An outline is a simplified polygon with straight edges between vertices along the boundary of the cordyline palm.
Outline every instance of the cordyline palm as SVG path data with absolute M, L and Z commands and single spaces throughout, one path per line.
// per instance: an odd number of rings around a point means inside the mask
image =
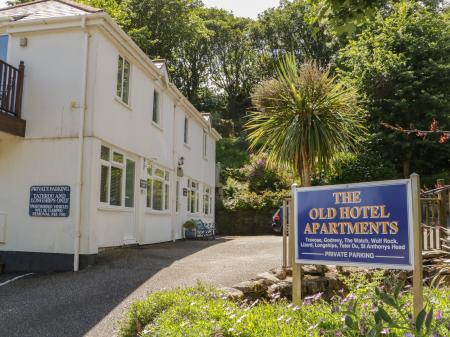
M 326 169 L 337 153 L 355 150 L 357 143 L 365 133 L 361 111 L 358 107 L 356 90 L 347 87 L 341 82 L 330 76 L 329 71 L 321 71 L 314 62 L 306 63 L 298 67 L 295 59 L 291 54 L 281 59 L 276 79 L 268 80 L 260 84 L 252 94 L 252 102 L 257 111 L 251 113 L 250 119 L 246 125 L 251 149 L 268 153 L 269 164 L 292 168 L 301 177 L 303 186 L 310 186 L 312 173 L 317 170 Z

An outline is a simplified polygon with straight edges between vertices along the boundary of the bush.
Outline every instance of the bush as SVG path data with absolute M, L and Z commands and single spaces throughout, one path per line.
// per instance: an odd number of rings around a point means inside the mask
M 249 157 L 247 148 L 247 144 L 245 140 L 241 138 L 223 138 L 217 142 L 217 146 L 216 151 L 217 156 L 216 161 L 222 163 L 224 168 L 239 168 L 248 163 L 249 161 Z
M 397 291 L 396 300 L 401 308 L 399 312 L 386 302 L 388 297 L 393 295 L 377 289 L 374 282 L 366 282 L 359 285 L 359 291 L 355 289 L 347 295 L 338 296 L 327 302 L 320 299 L 320 294 L 305 299 L 303 306 L 297 307 L 283 300 L 269 302 L 237 303 L 222 298 L 216 290 L 200 284 L 195 287 L 185 288 L 153 293 L 147 299 L 133 304 L 121 328 L 120 337 L 146 337 L 154 336 L 181 337 L 233 337 L 237 336 L 256 337 L 327 336 L 331 337 L 340 336 L 368 336 L 367 327 L 378 324 L 378 336 L 402 337 L 407 336 L 448 336 L 450 331 L 450 310 L 448 303 L 450 289 L 426 289 L 425 295 L 429 302 L 433 303 L 433 317 L 427 320 L 427 316 L 424 316 L 422 333 L 416 333 L 416 327 L 408 320 L 411 310 L 411 295 L 406 291 Z M 391 317 L 396 322 L 406 322 L 405 326 L 397 327 L 388 324 Z M 424 334 L 428 325 L 430 334 Z

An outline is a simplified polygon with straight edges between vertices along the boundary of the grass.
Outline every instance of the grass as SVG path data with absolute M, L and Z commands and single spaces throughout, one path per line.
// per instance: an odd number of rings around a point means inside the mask
M 319 296 L 307 298 L 304 305 L 297 307 L 284 300 L 274 300 L 267 302 L 247 302 L 235 303 L 224 298 L 214 289 L 202 284 L 191 287 L 153 293 L 146 299 L 134 303 L 122 325 L 120 333 L 121 337 L 149 336 L 186 337 L 251 337 L 334 336 L 366 336 L 368 331 L 363 331 L 364 325 L 374 324 L 374 308 L 381 306 L 374 293 L 380 278 L 375 277 L 368 281 L 362 277 L 354 276 L 347 281 L 354 285 L 350 294 L 337 296 L 329 302 L 322 301 Z M 373 336 L 450 336 L 450 289 L 432 289 L 426 288 L 426 298 L 429 308 L 433 308 L 433 321 L 429 332 L 414 333 L 401 328 L 387 328 Z M 360 326 L 357 332 L 346 325 L 345 316 L 348 311 L 356 312 Z M 411 306 L 411 294 L 405 289 L 399 296 L 402 307 L 408 312 Z M 396 312 L 391 307 L 385 308 L 395 321 L 400 320 L 402 313 Z

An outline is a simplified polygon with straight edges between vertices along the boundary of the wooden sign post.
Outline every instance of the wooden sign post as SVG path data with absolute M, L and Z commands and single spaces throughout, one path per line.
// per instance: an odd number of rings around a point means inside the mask
M 413 223 L 414 260 L 413 283 L 413 316 L 415 319 L 423 308 L 423 274 L 422 251 L 423 242 L 421 224 L 420 188 L 420 179 L 419 175 L 414 173 L 410 176 L 411 180 Z

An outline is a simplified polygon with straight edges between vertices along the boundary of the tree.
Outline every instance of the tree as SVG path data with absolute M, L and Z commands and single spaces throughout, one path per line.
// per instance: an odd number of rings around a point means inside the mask
M 289 53 L 294 54 L 298 62 L 302 63 L 310 59 L 315 59 L 320 66 L 326 67 L 331 61 L 336 51 L 337 47 L 336 39 L 329 33 L 325 27 L 320 25 L 318 21 L 314 19 L 314 12 L 312 12 L 312 6 L 305 1 L 301 0 L 290 1 L 282 0 L 280 6 L 276 8 L 268 9 L 260 15 L 252 30 L 255 48 L 260 52 L 265 59 L 262 65 L 266 68 L 265 72 L 267 76 L 272 76 L 277 65 L 277 60 L 284 54 Z
M 247 109 L 250 105 L 250 101 L 249 97 L 253 86 L 257 83 L 259 66 L 256 52 L 252 46 L 249 31 L 252 21 L 248 19 L 235 17 L 230 13 L 223 10 L 211 9 L 211 13 L 216 19 L 210 21 L 209 27 L 213 33 L 212 42 L 210 46 L 212 53 L 210 63 L 210 78 L 211 82 L 219 91 L 224 93 L 226 107 L 223 117 L 237 121 L 245 114 Z
M 393 5 L 389 13 L 379 13 L 363 32 L 350 42 L 348 46 L 340 52 L 338 73 L 359 89 L 370 117 L 371 131 L 383 138 L 385 159 L 394 162 L 407 178 L 413 169 L 426 174 L 432 172 L 421 172 L 420 156 L 414 154 L 423 153 L 426 146 L 431 150 L 433 146 L 432 141 L 419 139 L 402 134 L 394 133 L 383 127 L 381 123 L 400 126 L 410 129 L 426 129 L 435 118 L 445 130 L 450 126 L 450 22 L 448 14 L 437 9 L 433 6 L 429 7 L 414 1 L 402 1 Z M 441 151 L 435 155 L 435 173 L 443 165 L 448 165 L 448 160 L 439 157 L 440 153 L 445 154 L 449 151 Z
M 350 87 L 345 87 L 343 83 L 330 76 L 329 71 L 321 71 L 315 62 L 304 63 L 299 69 L 294 56 L 288 54 L 280 61 L 277 78 L 262 82 L 256 89 L 252 95 L 252 102 L 257 110 L 253 112 L 246 127 L 249 132 L 248 138 L 252 149 L 268 153 L 268 160 L 269 164 L 281 166 L 289 166 L 301 177 L 303 186 L 311 186 L 311 177 L 314 171 L 327 168 L 331 160 L 341 151 L 350 152 L 355 150 L 359 141 L 365 134 L 362 114 L 358 107 L 356 91 Z

